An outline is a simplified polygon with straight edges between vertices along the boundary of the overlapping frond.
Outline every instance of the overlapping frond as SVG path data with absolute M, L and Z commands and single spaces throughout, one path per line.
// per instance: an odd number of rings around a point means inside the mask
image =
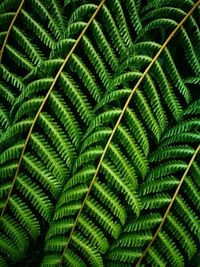
M 139 0 L 118 0 L 106 1 L 45 0 L 17 1 L 4 0 L 0 5 L 0 45 L 5 44 L 1 54 L 0 77 L 0 177 L 0 207 L 1 213 L 0 266 L 13 266 L 18 262 L 22 263 L 26 255 L 34 255 L 34 249 L 41 240 L 43 253 L 36 264 L 47 267 L 64 266 L 131 266 L 141 261 L 144 266 L 186 266 L 197 252 L 200 236 L 199 217 L 200 183 L 199 156 L 195 151 L 200 141 L 199 98 L 200 53 L 198 48 L 200 44 L 199 15 L 199 2 L 174 0 L 151 0 L 145 3 Z M 165 211 L 172 201 L 173 193 L 180 184 L 180 180 L 193 154 L 196 158 L 192 163 L 162 227 L 154 241 L 154 235 L 162 222 Z M 142 254 L 150 243 L 147 253 Z
M 200 236 L 199 217 L 199 185 L 197 176 L 195 175 L 194 168 L 198 173 L 199 167 L 199 147 L 196 155 L 175 199 L 173 204 L 169 210 L 161 229 L 159 231 L 156 238 L 143 256 L 143 253 L 147 246 L 152 240 L 156 232 L 164 217 L 164 213 L 171 203 L 173 195 L 177 188 L 180 184 L 181 178 L 191 159 L 194 154 L 199 141 L 190 142 L 187 138 L 180 140 L 174 138 L 174 142 L 170 142 L 170 145 L 165 141 L 172 138 L 173 134 L 177 136 L 177 129 L 179 129 L 179 133 L 187 131 L 191 133 L 195 132 L 199 134 L 199 127 L 191 128 L 187 129 L 185 119 L 177 125 L 173 127 L 164 134 L 158 147 L 154 152 L 149 155 L 150 169 L 146 177 L 144 182 L 140 183 L 140 194 L 142 201 L 142 205 L 141 216 L 137 219 L 133 218 L 125 227 L 124 231 L 108 253 L 107 257 L 112 262 L 125 262 L 119 251 L 122 247 L 127 253 L 131 250 L 133 254 L 135 250 L 139 250 L 141 254 L 134 257 L 125 259 L 128 263 L 134 263 L 139 267 L 138 260 L 142 258 L 144 263 L 153 266 L 167 266 L 172 264 L 176 266 L 184 266 L 185 262 L 189 262 L 197 250 Z

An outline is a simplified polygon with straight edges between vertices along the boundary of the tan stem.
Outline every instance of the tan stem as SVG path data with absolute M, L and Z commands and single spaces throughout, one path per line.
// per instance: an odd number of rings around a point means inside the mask
M 10 25 L 6 34 L 6 36 L 3 43 L 2 47 L 0 51 L 0 63 L 1 63 L 4 50 L 5 50 L 6 42 L 7 44 L 8 38 L 9 36 L 13 26 L 20 11 L 25 1 L 26 0 L 22 0 L 16 12 L 14 18 L 13 16 L 13 20 L 12 20 Z
M 126 102 L 118 119 L 107 142 L 101 156 L 95 172 L 89 187 L 75 220 L 73 226 L 66 244 L 63 250 L 61 257 L 63 259 L 65 253 L 69 245 L 71 240 L 77 224 L 80 216 L 85 205 L 87 201 L 92 188 L 97 178 L 97 176 L 104 158 L 111 142 L 116 131 L 121 121 L 130 102 L 133 96 L 138 89 L 139 86 L 151 68 L 172 38 L 183 24 L 189 17 L 200 3 L 200 0 L 199 0 L 192 8 L 183 19 L 176 27 L 169 36 L 159 50 L 155 56 L 147 67 L 142 75 L 134 87 Z M 62 259 L 59 263 L 59 267 L 60 267 L 62 262 Z
M 175 201 L 180 189 L 192 165 L 196 157 L 197 156 L 200 149 L 200 145 L 199 145 L 193 155 L 184 173 L 176 190 L 166 211 L 158 228 L 153 237 L 146 248 L 142 255 L 136 264 L 135 267 L 139 267 L 143 259 L 147 253 L 149 249 L 152 245 L 156 238 L 160 232 L 165 221 L 169 213 L 174 202 Z
M 34 127 L 39 117 L 41 112 L 49 97 L 52 91 L 62 72 L 65 66 L 72 54 L 75 50 L 80 41 L 88 28 L 99 11 L 106 0 L 102 0 L 101 2 L 88 22 L 81 33 L 70 51 L 64 61 L 56 75 L 52 83 L 50 88 L 47 93 L 42 103 L 35 116 L 32 124 L 29 131 L 24 144 L 18 163 L 16 171 L 13 179 L 12 184 L 10 189 L 6 200 L 0 215 L 0 221 L 2 218 L 4 213 L 7 206 L 13 189 L 22 163 L 23 157 L 29 141 Z

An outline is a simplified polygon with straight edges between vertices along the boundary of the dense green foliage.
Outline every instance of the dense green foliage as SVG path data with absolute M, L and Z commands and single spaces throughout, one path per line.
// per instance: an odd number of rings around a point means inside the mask
M 36 122 L 34 119 L 64 60 L 100 3 L 96 0 L 26 0 L 12 28 L 3 53 L 0 68 L 0 207 L 2 211 L 0 226 L 0 267 L 9 266 L 33 266 L 52 267 L 61 266 L 126 267 L 135 266 L 158 228 L 185 171 L 200 142 L 200 9 L 199 5 L 175 35 L 148 72 L 134 94 L 121 120 L 111 141 L 107 143 L 128 98 L 133 88 L 164 42 L 197 1 L 190 0 L 106 0 L 75 49 L 61 73 Z M 161 230 L 142 261 L 141 266 L 197 266 L 195 256 L 199 255 L 200 237 L 200 155 L 197 154 L 183 182 Z M 0 4 L 0 47 L 2 46 L 10 24 L 20 4 L 20 0 L 2 0 Z M 30 128 L 35 123 L 23 155 L 21 154 Z M 107 149 L 102 161 L 100 159 L 108 143 Z M 18 159 L 23 156 L 20 165 Z

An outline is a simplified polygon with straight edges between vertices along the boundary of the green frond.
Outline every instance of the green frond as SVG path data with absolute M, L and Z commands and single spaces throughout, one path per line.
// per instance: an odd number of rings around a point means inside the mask
M 105 59 L 112 68 L 112 69 L 114 72 L 117 68 L 119 64 L 119 62 L 112 48 L 112 47 L 106 38 L 106 37 L 103 32 L 99 24 L 94 19 L 92 26 L 92 30 L 94 35 L 96 39 L 97 44 L 99 48 L 104 55 Z
M 78 113 L 79 111 L 80 113 L 80 114 L 85 123 L 89 122 L 92 119 L 93 115 L 90 104 L 89 105 L 88 100 L 83 94 L 80 90 L 73 82 L 68 76 L 66 73 L 62 73 L 60 79 L 61 85 L 62 85 L 64 90 L 68 96 L 71 100 L 73 105 L 76 107 Z
M 81 21 L 82 22 L 77 21 L 79 22 L 75 22 L 69 25 L 67 28 L 65 32 L 65 36 L 66 38 L 70 37 L 74 37 L 74 38 L 79 34 L 80 34 L 82 30 L 83 30 L 86 25 L 86 23 Z
M 145 182 L 141 184 L 140 191 L 142 195 L 145 195 L 150 193 L 154 193 L 166 191 L 170 189 L 174 188 L 179 185 L 179 180 L 173 176 L 167 176 L 163 178 L 161 179 L 163 180 L 155 181 L 150 180 Z
M 50 220 L 51 216 L 51 212 L 53 208 L 53 206 L 51 202 L 42 190 L 35 184 L 31 181 L 31 179 L 25 176 L 21 177 L 19 175 L 17 180 L 16 187 L 21 193 L 22 193 L 24 197 L 31 201 L 32 204 L 44 218 L 48 221 Z
M 94 78 L 94 77 L 90 71 L 77 55 L 72 55 L 70 62 L 71 67 L 75 73 L 77 73 L 80 78 L 82 79 L 85 86 L 91 94 L 93 96 L 94 100 L 99 101 L 99 97 L 101 96 L 101 90 L 97 84 Z M 89 91 L 90 89 L 91 91 L 91 92 Z
M 4 195 L 5 197 L 6 193 L 7 195 L 11 187 L 11 183 L 4 183 L 4 184 L 0 186 L 0 196 L 2 199 Z M 2 202 L 1 205 L 3 204 Z
M 134 140 L 134 139 L 131 138 L 131 134 L 125 127 L 121 126 L 119 126 L 116 135 L 119 139 L 120 140 L 125 140 L 121 142 L 124 148 L 127 152 L 129 156 L 132 160 L 141 176 L 143 177 L 146 175 L 148 168 L 148 164 L 142 152 L 138 147 Z
M 74 187 L 71 188 L 67 190 L 67 194 L 63 194 L 59 200 L 59 205 L 62 206 L 78 199 L 82 197 L 87 191 L 87 187 L 82 185 L 80 185 L 76 187 L 76 190 L 74 190 Z
M 108 260 L 110 260 L 114 261 L 118 263 L 122 262 L 123 263 L 133 263 L 135 260 L 136 259 L 141 256 L 141 254 L 136 248 L 133 252 L 133 250 L 129 248 L 115 248 L 110 252 L 108 256 Z
M 94 266 L 102 267 L 103 265 L 102 259 L 99 254 L 96 248 L 91 245 L 91 243 L 80 234 L 75 234 L 73 237 L 74 245 L 80 249 L 83 254 L 87 256 L 88 263 L 91 266 L 96 267 Z
M 134 135 L 136 142 L 140 145 L 143 152 L 145 156 L 147 156 L 149 152 L 149 142 L 148 138 L 147 131 L 144 126 L 142 122 L 140 121 L 138 117 L 132 109 L 128 108 L 126 111 L 125 115 L 125 119 L 131 131 L 132 135 Z
M 195 101 L 190 105 L 189 106 L 184 112 L 184 116 L 196 114 L 200 114 L 200 101 L 199 99 Z
M 173 91 L 172 92 L 171 87 L 159 63 L 157 62 L 156 62 L 153 68 L 155 69 L 155 74 L 157 75 L 157 79 L 160 87 L 161 92 L 167 106 L 174 116 L 177 121 L 180 117 L 182 112 L 182 108 L 181 105 Z M 164 86 L 165 90 L 161 90 Z
M 192 119 L 183 121 L 177 125 L 168 130 L 164 135 L 162 139 L 163 146 L 164 145 L 169 145 L 170 143 L 174 143 L 176 142 L 175 135 L 178 139 L 178 136 L 181 140 L 181 135 L 184 143 L 184 135 L 186 136 L 190 134 L 195 136 L 196 133 L 198 137 L 199 125 L 200 127 L 200 122 L 198 118 L 193 117 Z M 185 143 L 187 140 L 187 139 L 186 140 L 185 138 Z M 176 141 L 179 142 L 180 142 L 180 140 Z M 192 140 L 191 141 L 193 140 L 189 139 L 188 140 Z
M 152 131 L 156 139 L 159 140 L 160 138 L 161 130 L 155 117 L 152 111 L 142 93 L 138 91 L 135 96 L 136 106 L 137 104 L 138 109 L 141 113 L 142 109 L 143 111 L 141 115 L 145 121 L 145 122 L 148 126 L 150 131 L 151 130 Z
M 141 35 L 143 32 L 143 28 L 141 19 L 139 15 L 138 8 L 139 10 L 138 6 L 140 5 L 139 1 L 129 0 L 131 1 L 126 2 L 128 13 L 130 16 L 131 21 L 133 29 L 135 30 L 138 35 Z
M 27 72 L 31 71 L 32 70 L 34 66 L 33 65 L 30 61 L 23 57 L 23 54 L 19 52 L 11 46 L 7 44 L 6 48 L 6 52 L 8 52 L 8 58 L 12 59 L 16 65 L 16 66 L 21 67 L 27 70 Z
M 123 54 L 124 51 L 125 53 L 125 45 L 120 35 L 119 30 L 110 11 L 105 4 L 102 8 L 101 12 L 102 18 L 101 18 L 107 26 L 106 31 L 107 31 L 110 38 L 111 38 L 112 44 L 115 49 L 119 54 Z
M 91 161 L 96 160 L 99 158 L 103 151 L 101 147 L 94 147 L 96 148 L 91 148 L 89 149 L 84 153 L 79 156 L 74 164 L 74 173 L 82 167 L 84 167 L 84 164 L 89 164 Z
M 121 228 L 119 223 L 117 221 L 113 222 L 113 219 L 107 211 L 99 205 L 98 205 L 96 201 L 89 200 L 87 203 L 87 208 L 90 213 L 94 218 L 98 218 L 99 223 L 101 223 L 103 228 L 112 236 L 115 238 L 116 238 L 119 236 Z
M 93 46 L 90 40 L 85 36 L 84 36 L 82 40 L 82 44 L 85 52 L 88 58 L 98 74 L 98 75 L 101 80 L 103 85 L 108 89 L 110 85 L 110 75 L 105 65 L 105 64 Z
M 0 258 L 0 263 L 2 267 L 7 267 L 9 265 L 7 265 L 5 260 L 1 257 Z
M 188 84 L 199 84 L 200 82 L 200 77 L 198 76 L 196 77 L 190 77 L 184 80 L 185 83 Z
M 27 120 L 21 121 L 17 123 L 12 125 L 13 126 L 8 127 L 7 131 L 3 134 L 1 139 L 2 145 L 2 149 L 4 144 L 5 148 L 7 146 L 12 145 L 14 137 L 21 134 L 22 133 L 27 132 L 30 127 L 32 123 L 32 120 L 28 119 Z
M 143 196 L 142 201 L 142 209 L 148 210 L 149 209 L 159 208 L 165 206 L 170 203 L 171 199 L 170 195 L 168 194 L 161 193 L 157 194 L 158 193 L 151 195 Z
M 9 256 L 17 261 L 19 261 L 22 256 L 22 253 L 20 256 L 20 252 L 18 248 L 17 250 L 13 243 L 13 241 L 12 241 L 8 238 L 7 237 L 7 236 L 2 234 L 1 236 L 0 243 L 1 247 L 1 251 L 2 251 L 4 255 L 9 255 Z M 3 263 L 5 263 L 4 260 Z M 0 262 L 1 264 L 1 260 Z
M 167 218 L 168 222 L 166 224 L 169 230 L 175 237 L 179 242 L 179 248 L 181 245 L 186 252 L 187 252 L 189 260 L 196 252 L 197 248 L 194 241 L 180 221 L 178 221 L 176 217 L 175 217 L 171 214 L 169 214 Z
M 145 243 L 150 241 L 152 237 L 151 233 L 147 231 L 141 234 L 140 232 L 136 233 L 125 233 L 121 238 L 117 240 L 111 248 L 111 250 L 115 248 L 116 247 L 125 248 L 136 247 L 144 246 Z
M 0 5 L 0 13 L 4 13 L 11 9 L 11 8 L 15 9 L 13 10 L 16 11 L 16 7 L 18 7 L 20 3 L 20 0 L 16 0 L 15 5 L 12 4 L 14 3 L 10 0 L 4 0 Z
M 71 187 L 80 183 L 80 184 L 84 183 L 88 183 L 90 180 L 92 174 L 93 176 L 95 172 L 95 168 L 93 166 L 89 165 L 88 166 L 87 164 L 88 168 L 85 168 L 74 175 L 73 174 L 72 178 L 68 181 L 67 186 Z
M 113 18 L 115 18 L 117 26 L 118 30 L 119 29 L 121 36 L 122 37 L 124 42 L 127 45 L 125 46 L 129 46 L 132 44 L 132 40 L 127 23 L 127 21 L 124 12 L 122 2 L 121 4 L 119 0 L 114 0 L 111 6 L 110 7 L 108 2 L 107 4 L 108 6 L 110 11 L 112 12 L 113 16 Z
M 72 13 L 68 22 L 68 24 L 72 24 L 72 23 L 76 22 L 81 19 L 85 17 L 83 16 L 90 15 L 91 15 L 93 11 L 94 12 L 97 7 L 95 4 L 89 3 L 91 4 L 85 4 L 81 5 L 75 9 Z
M 96 116 L 95 116 L 94 120 L 92 120 L 86 132 L 85 136 L 88 137 L 94 129 L 99 129 L 97 128 L 103 125 L 103 124 L 107 124 L 111 121 L 115 119 L 116 120 L 120 114 L 121 113 L 121 109 L 117 108 L 119 109 L 114 109 L 108 110 Z
M 26 87 L 22 92 L 18 98 L 16 102 L 16 104 L 20 103 L 25 100 L 24 99 L 32 96 L 38 93 L 38 92 L 48 90 L 50 86 L 53 81 L 53 79 L 51 78 L 42 78 L 44 79 L 39 79 L 34 81 L 30 83 Z
M 200 228 L 199 219 L 198 217 L 191 208 L 191 206 L 190 208 L 182 197 L 177 197 L 176 201 L 176 205 L 175 207 L 176 211 L 179 215 L 180 216 L 185 220 L 190 227 L 190 230 L 196 234 L 197 238 L 200 239 Z
M 150 265 L 151 264 L 156 267 L 165 267 L 167 264 L 166 260 L 164 260 L 162 256 L 156 249 L 152 247 L 152 248 L 149 249 L 149 256 L 147 257 L 147 261 Z
M 180 157 L 182 158 L 190 156 L 192 156 L 195 150 L 191 147 L 186 145 L 180 145 L 182 146 L 176 145 L 177 146 L 168 145 L 170 146 L 163 147 L 152 153 L 149 157 L 149 161 L 152 162 L 158 162 L 166 159 L 170 157 L 171 158 L 176 158 Z
M 79 203 L 75 202 L 77 203 L 70 204 L 57 208 L 56 213 L 54 215 L 54 219 L 60 219 L 65 216 L 65 217 L 78 212 L 78 211 L 80 207 L 80 200 Z
M 1 128 L 2 128 L 1 131 L 2 131 L 1 136 L 6 129 L 7 129 L 10 123 L 10 121 L 8 113 L 6 109 L 3 105 L 0 104 L 0 114 Z
M 200 66 L 199 59 L 196 54 L 192 43 L 187 33 L 184 29 L 181 29 L 181 40 L 185 49 L 185 51 L 186 57 L 192 68 L 195 74 L 198 75 L 200 74 Z
M 147 230 L 153 228 L 160 222 L 161 222 L 162 218 L 160 214 L 158 213 L 151 213 L 147 215 L 141 215 L 139 218 L 135 219 L 131 222 L 127 224 L 125 228 L 125 232 L 135 232 L 143 230 Z
M 164 112 L 163 107 L 160 100 L 160 97 L 156 89 L 155 85 L 153 81 L 149 75 L 147 75 L 146 78 L 144 86 L 144 90 L 145 94 L 147 94 L 148 99 L 150 102 L 153 110 L 159 123 L 161 130 L 164 131 L 167 125 L 167 118 L 165 113 Z
M 135 0 L 64 0 L 40 0 L 20 1 L 2 0 L 0 4 L 0 80 L 0 221 L 0 266 L 26 266 L 59 267 L 63 266 L 82 267 L 98 267 L 109 266 L 113 267 L 150 266 L 171 266 L 183 267 L 194 265 L 193 260 L 199 255 L 200 229 L 199 217 L 200 203 L 200 160 L 199 156 L 200 128 L 199 90 L 200 56 L 199 2 L 192 0 L 151 0 L 147 1 Z
M 171 79 L 170 82 L 176 87 L 177 87 L 180 92 L 183 96 L 186 101 L 187 104 L 189 104 L 191 100 L 191 95 L 189 90 L 185 84 L 181 76 L 180 75 L 178 70 L 168 49 L 166 48 L 163 53 L 163 57 L 165 61 L 166 67 L 166 71 Z
M 53 119 L 50 115 L 46 114 L 43 112 L 40 116 L 39 120 L 38 120 L 42 127 L 44 127 L 45 130 L 47 135 L 50 134 L 52 143 L 54 144 L 57 149 L 57 150 L 60 155 L 65 161 L 69 167 L 72 165 L 73 158 L 75 157 L 75 151 L 73 146 L 66 137 L 62 130 L 62 129 Z
M 176 136 L 172 136 L 163 141 L 163 146 L 170 145 L 176 143 L 183 143 L 187 142 L 188 139 L 190 141 L 188 142 L 194 143 L 198 143 L 200 140 L 200 136 L 198 132 L 197 133 L 193 132 L 192 133 L 190 132 L 186 132 L 178 134 Z
M 122 263 L 111 261 L 113 262 L 109 261 L 109 266 L 112 267 L 129 267 L 132 265 L 127 263 Z
M 194 181 L 195 181 L 195 182 L 200 188 L 200 172 L 199 163 L 194 161 L 191 167 L 191 173 L 193 177 L 196 177 Z
M 58 181 L 62 183 L 65 180 L 68 175 L 68 171 L 66 167 L 63 163 L 61 159 L 59 158 L 57 154 L 51 146 L 45 141 L 43 136 L 41 136 L 38 134 L 32 134 L 30 143 L 32 147 L 41 159 L 52 174 L 56 177 Z
M 4 151 L 3 152 L 0 156 L 0 163 L 2 164 L 13 159 L 19 158 L 23 145 L 23 143 L 21 142 L 17 144 L 11 147 L 10 147 Z
M 5 101 L 9 103 L 11 105 L 14 103 L 15 99 L 14 91 L 13 93 L 4 83 L 0 83 L 0 92 L 1 96 L 4 100 Z
M 66 231 L 68 231 L 72 225 L 73 224 L 73 220 L 71 219 L 67 220 L 66 219 L 62 220 L 57 220 L 59 221 L 55 222 L 54 227 L 50 228 L 47 233 L 46 238 L 47 240 L 51 240 L 49 239 L 56 234 L 56 235 L 60 235 L 66 233 Z
M 27 249 L 27 236 L 24 232 L 23 228 L 19 225 L 16 225 L 16 222 L 8 215 L 4 217 L 2 221 L 2 229 L 7 233 L 10 238 L 16 245 L 20 253 L 23 255 L 23 253 L 26 253 Z
M 27 55 L 33 62 L 33 63 L 38 64 L 36 63 L 41 63 L 44 58 L 44 56 L 42 52 L 36 45 L 32 43 L 30 37 L 27 36 L 23 31 L 23 30 L 14 25 L 12 30 L 12 34 L 18 44 L 19 45 L 23 48 Z
M 113 84 L 115 86 L 119 86 L 121 84 L 125 84 L 129 82 L 131 79 L 132 83 L 135 79 L 136 82 L 141 76 L 143 74 L 137 71 L 129 71 L 131 72 L 127 72 L 123 74 L 119 75 L 114 79 Z
M 20 13 L 20 15 L 22 18 L 24 22 L 41 41 L 49 48 L 53 48 L 53 47 L 55 43 L 54 41 L 48 32 L 35 20 L 33 18 L 28 12 L 23 9 L 22 9 Z
M 37 239 L 39 235 L 40 231 L 40 227 L 38 222 L 36 218 L 30 209 L 26 204 L 22 202 L 20 198 L 15 195 L 13 195 L 9 200 L 9 206 L 12 212 L 20 222 L 30 235 L 33 239 Z
M 0 66 L 0 74 L 2 71 L 2 76 L 5 81 L 9 83 L 16 88 L 15 91 L 17 88 L 17 91 L 22 91 L 24 89 L 24 85 L 22 79 L 21 81 L 20 77 L 10 71 L 9 70 L 7 67 L 2 64 Z
M 70 49 L 72 48 L 75 43 L 76 40 L 72 38 L 65 38 L 67 39 L 63 39 L 57 42 L 51 52 L 50 57 L 51 61 L 53 59 L 64 58 L 67 53 L 69 53 Z M 47 64 L 49 62 L 47 61 L 43 63 Z
M 86 267 L 86 266 L 83 262 L 81 258 L 71 250 L 68 250 L 64 255 L 64 262 L 68 264 L 70 267 L 74 267 L 78 266 L 82 267 Z M 44 267 L 50 267 L 57 266 L 59 264 L 60 256 L 58 255 L 54 256 L 46 256 L 45 258 L 45 262 L 43 262 L 41 266 Z
M 195 177 L 186 177 L 185 182 L 185 187 L 183 189 L 185 193 L 188 197 L 189 198 L 190 198 L 196 209 L 199 210 L 200 206 L 200 202 L 199 201 L 200 199 L 199 190 L 195 183 Z M 194 181 L 192 180 L 194 179 Z
M 125 210 L 122 205 L 121 201 L 114 194 L 109 188 L 106 184 L 101 184 L 100 182 L 96 182 L 94 188 L 94 194 L 100 199 L 104 199 L 105 204 L 106 204 L 116 217 L 119 218 L 120 222 L 123 224 L 125 223 L 127 216 Z
M 186 168 L 187 164 L 183 161 L 179 160 L 175 160 L 159 165 L 148 174 L 147 177 L 148 180 L 153 180 L 157 178 L 160 178 L 167 175 L 173 174 L 177 172 L 182 170 L 182 171 Z
M 82 215 L 79 221 L 80 227 L 85 234 L 86 232 L 86 236 L 91 240 L 91 243 L 98 247 L 100 252 L 103 253 L 105 253 L 109 247 L 109 244 L 107 239 L 98 228 L 98 227 L 95 226 L 94 223 L 87 218 Z
M 50 29 L 53 28 L 55 32 L 55 36 L 59 37 L 59 39 L 63 37 L 65 29 L 65 22 L 63 16 L 62 8 L 62 4 L 57 0 L 53 0 L 53 1 L 46 0 L 46 5 L 48 6 L 49 12 L 51 16 L 49 20 L 50 21 L 49 23 Z M 37 6 L 36 7 L 37 9 Z
M 12 117 L 14 117 L 14 122 L 16 122 L 20 121 L 23 117 L 28 115 L 32 117 L 36 112 L 36 111 L 40 106 L 43 100 L 43 98 L 41 97 L 33 98 L 25 102 L 17 109 L 18 103 L 20 96 L 15 103 L 17 104 L 15 105 L 14 105 L 10 112 Z M 20 97 L 22 95 L 21 93 Z
M 158 242 L 158 245 L 163 253 L 165 253 L 166 257 L 168 260 L 168 262 L 171 262 L 172 260 L 172 264 L 176 266 L 183 266 L 184 259 L 180 252 L 179 251 L 175 243 L 175 242 L 172 241 L 164 231 L 163 230 L 160 234 L 159 232 L 158 240 L 160 240 L 156 242 Z M 164 245 L 164 246 L 162 245 L 163 243 Z
M 97 111 L 102 108 L 106 105 L 108 105 L 115 101 L 118 101 L 126 97 L 131 93 L 131 89 L 126 88 L 124 89 L 120 89 L 115 91 L 109 92 L 109 93 L 105 95 L 105 97 L 98 102 L 96 106 L 96 111 Z M 117 84 L 117 81 L 116 82 Z
M 30 172 L 32 176 L 39 180 L 41 184 L 42 184 L 51 192 L 53 196 L 57 196 L 60 190 L 60 183 L 54 178 L 50 172 L 46 170 L 39 160 L 35 157 L 27 153 L 24 157 L 23 159 L 24 161 L 24 167 Z
M 127 158 L 122 154 L 119 148 L 116 144 L 112 144 L 112 142 L 109 146 L 109 150 L 108 151 L 110 158 L 110 159 L 115 167 L 118 171 L 123 173 L 124 177 L 129 181 L 132 187 L 133 188 L 137 188 L 137 181 L 134 167 L 129 163 Z M 139 167 L 140 164 L 137 162 Z M 145 168 L 148 166 L 143 166 Z M 142 165 L 141 168 L 142 169 Z M 141 172 L 142 174 L 142 171 Z
M 102 170 L 104 173 L 106 177 L 105 178 L 113 184 L 116 188 L 120 188 L 121 193 L 125 195 L 124 196 L 129 205 L 132 206 L 133 211 L 135 212 L 138 217 L 140 210 L 140 203 L 136 193 L 134 189 L 128 183 L 128 181 L 124 180 L 124 182 L 122 177 L 120 177 L 120 174 L 114 170 L 109 163 L 105 162 L 103 162 L 102 165 Z
M 17 166 L 17 163 L 9 163 L 11 164 L 7 164 L 6 166 L 1 166 L 0 170 L 0 174 L 3 179 L 10 177 L 13 177 Z
M 104 139 L 104 141 L 107 137 L 108 138 L 112 131 L 110 128 L 101 128 L 97 131 L 96 131 L 88 136 L 89 137 L 86 137 L 84 142 L 83 143 L 81 147 L 81 153 L 85 152 L 86 148 L 88 148 L 93 144 L 97 143 L 98 144 L 100 142 Z
M 2 26 L 5 20 L 7 24 L 8 25 L 4 25 L 8 27 L 13 18 L 15 14 L 14 12 L 9 12 L 1 14 L 1 11 L 0 14 L 0 23 Z

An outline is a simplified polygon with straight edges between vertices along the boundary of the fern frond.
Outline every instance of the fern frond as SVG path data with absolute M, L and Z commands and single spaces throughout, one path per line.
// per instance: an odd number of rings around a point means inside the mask
M 22 10 L 20 15 L 21 15 L 24 22 L 32 30 L 34 34 L 36 34 L 41 41 L 45 43 L 44 44 L 49 48 L 52 48 L 54 45 L 54 41 L 46 30 L 37 22 L 36 22 L 28 12 L 24 10 Z
M 16 217 L 21 223 L 34 240 L 35 239 L 38 237 L 40 229 L 39 224 L 32 212 L 25 203 L 22 202 L 20 198 L 14 195 L 10 198 L 10 208 L 13 213 Z
M 44 56 L 38 47 L 30 41 L 30 37 L 29 37 L 24 33 L 22 29 L 18 28 L 17 26 L 13 26 L 12 33 L 12 34 L 15 38 L 18 43 L 18 45 L 22 45 L 21 46 L 32 61 L 36 64 L 42 62 L 42 61 L 44 58 Z
M 172 241 L 164 231 L 162 231 L 159 235 L 158 247 L 160 247 L 161 251 L 165 254 L 167 258 L 172 260 L 172 264 L 174 264 L 176 266 L 183 266 L 183 263 L 184 259 L 182 255 L 180 253 L 175 243 L 175 242 Z M 164 247 L 163 245 L 164 243 Z
M 91 199 L 88 200 L 89 194 L 96 180 L 98 173 L 98 176 L 103 174 L 106 180 L 111 178 L 117 181 L 118 183 L 122 181 L 118 173 L 110 164 L 105 158 L 104 158 L 108 149 L 115 132 L 122 128 L 120 128 L 119 124 L 123 115 L 121 115 L 118 120 L 113 132 L 110 137 L 105 149 L 100 159 L 100 161 L 94 176 L 82 204 L 80 206 L 78 214 L 76 218 L 68 239 L 67 239 L 65 248 L 61 256 L 61 262 L 68 247 L 71 238 L 73 241 L 73 235 L 75 227 L 78 223 L 78 219 L 81 218 L 81 214 L 84 214 L 83 208 L 86 204 L 85 212 L 87 212 L 88 204 L 91 209 Z M 94 163 L 90 163 L 92 159 L 95 161 L 98 156 L 101 152 L 101 148 L 95 147 L 91 149 L 87 148 L 87 152 L 85 152 L 80 156 L 75 164 L 74 172 L 80 171 L 82 166 L 86 163 L 90 165 Z M 171 200 L 169 195 L 164 196 L 163 194 L 159 194 L 157 200 L 157 201 L 152 202 L 153 208 L 159 205 L 155 203 L 161 203 L 158 207 L 166 205 L 166 203 L 170 203 Z M 63 215 L 61 214 L 62 218 L 65 213 L 68 217 L 72 214 L 76 213 L 76 209 L 78 208 L 78 202 L 75 208 L 70 204 L 63 209 Z M 92 132 L 94 128 L 94 125 L 101 127 L 102 125 L 102 120 L 99 119 L 100 117 L 96 120 L 96 124 L 93 121 L 88 132 L 87 130 L 86 136 L 89 136 Z M 177 168 L 177 162 L 174 162 L 174 170 L 171 172 L 179 170 L 179 165 Z M 130 195 L 127 190 L 123 191 L 125 187 L 120 190 L 128 196 Z M 184 168 L 186 165 L 180 161 L 180 169 Z M 64 190 L 66 194 L 69 189 L 69 183 Z M 128 97 L 128 101 L 125 107 L 129 105 L 129 100 L 133 96 L 132 95 Z M 101 227 L 106 227 L 101 219 L 100 220 Z M 176 110 L 174 113 L 177 120 L 180 117 L 176 115 L 178 113 Z M 179 104 L 177 104 L 179 110 L 179 114 L 183 111 L 179 108 Z M 123 139 L 128 140 L 127 134 Z M 95 202 L 100 211 L 101 207 Z M 125 108 L 123 108 L 122 114 L 125 113 Z M 156 60 L 159 55 L 159 51 L 155 59 Z M 150 69 L 151 63 L 146 71 Z M 137 83 L 134 88 L 139 87 Z M 128 146 L 127 144 L 126 147 L 130 147 L 130 141 Z M 143 79 L 144 75 L 143 75 L 139 82 Z M 103 128 L 107 127 L 107 125 L 103 125 Z M 134 165 L 138 165 L 137 160 Z M 134 101 L 138 104 L 139 100 Z M 103 120 L 106 117 L 101 116 Z M 129 202 L 128 198 L 124 198 Z M 152 207 L 150 204 L 149 208 L 151 209 Z M 149 203 L 147 198 L 146 203 Z M 94 207 L 91 211 L 94 212 Z M 167 171 L 165 174 L 169 173 Z M 139 94 L 141 94 L 139 90 Z M 135 147 L 135 143 L 134 145 L 133 147 Z M 182 259 L 181 254 L 180 257 Z M 179 259 L 178 262 L 181 260 Z M 123 146 L 123 140 L 122 143 Z M 109 113 L 112 114 L 114 113 Z M 118 138 L 121 139 L 123 138 Z M 92 200 L 92 195 L 91 198 Z M 109 223 L 109 218 L 108 221 Z
M 26 252 L 27 248 L 27 237 L 24 233 L 23 228 L 19 225 L 16 226 L 16 224 L 14 220 L 9 216 L 8 215 L 4 217 L 2 221 L 2 227 L 6 233 L 7 232 L 10 236 L 11 240 L 17 245 L 18 249 L 22 254 Z
M 1 211 L 0 266 L 30 265 L 47 267 L 64 266 L 109 266 L 130 267 L 134 264 L 143 266 L 189 266 L 198 251 L 200 232 L 198 213 L 200 208 L 199 201 L 200 178 L 199 157 L 199 97 L 198 86 L 200 33 L 198 24 L 199 6 L 200 0 L 185 0 L 150 0 L 146 3 L 140 0 L 112 0 L 114 2 L 89 0 L 32 0 L 27 2 L 4 0 L 0 5 L 0 45 L 4 44 L 0 69 L 0 152 L 0 207 Z
M 193 254 L 194 255 L 196 252 L 197 248 L 194 241 L 188 233 L 188 232 L 178 219 L 176 218 L 171 214 L 169 214 L 167 218 L 167 220 L 166 224 L 169 230 L 176 238 L 179 242 L 179 246 L 182 246 L 187 253 L 190 260 Z

